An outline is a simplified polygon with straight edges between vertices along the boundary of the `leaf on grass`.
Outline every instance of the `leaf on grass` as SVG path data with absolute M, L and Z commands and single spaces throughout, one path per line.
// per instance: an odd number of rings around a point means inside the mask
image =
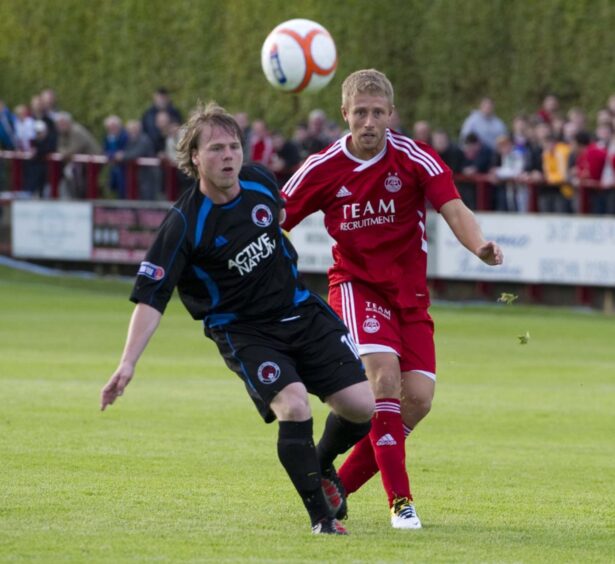
M 516 295 L 512 293 L 507 293 L 503 292 L 500 296 L 497 301 L 509 305 L 511 304 L 518 299 L 518 295 Z
M 519 344 L 523 345 L 524 344 L 528 344 L 528 343 L 530 339 L 530 335 L 529 331 L 526 331 L 525 335 L 522 335 L 518 336 L 519 342 Z

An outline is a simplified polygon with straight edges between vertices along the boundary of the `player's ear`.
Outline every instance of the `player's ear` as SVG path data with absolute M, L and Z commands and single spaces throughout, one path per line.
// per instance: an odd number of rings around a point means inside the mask
M 345 122 L 348 122 L 348 115 L 345 107 L 342 105 L 340 109 L 341 109 L 341 111 L 343 118 Z

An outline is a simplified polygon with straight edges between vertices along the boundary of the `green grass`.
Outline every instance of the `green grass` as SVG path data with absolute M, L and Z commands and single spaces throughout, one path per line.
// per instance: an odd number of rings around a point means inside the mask
M 129 283 L 36 277 L 0 268 L 0 562 L 338 562 L 615 562 L 615 319 L 601 314 L 519 306 L 467 307 L 438 306 L 431 309 L 437 325 L 438 388 L 432 413 L 409 440 L 408 464 L 419 511 L 425 526 L 422 531 L 393 531 L 389 525 L 385 498 L 378 478 L 350 498 L 349 538 L 312 538 L 304 510 L 276 458 L 276 425 L 264 426 L 236 376 L 228 371 L 197 323 L 191 321 L 177 300 L 173 300 L 125 395 L 105 413 L 98 411 L 98 392 L 117 364 L 132 306 L 128 301 Z M 321 429 L 326 410 L 313 401 L 317 431 Z M 516 335 L 531 333 L 529 345 L 520 345 Z

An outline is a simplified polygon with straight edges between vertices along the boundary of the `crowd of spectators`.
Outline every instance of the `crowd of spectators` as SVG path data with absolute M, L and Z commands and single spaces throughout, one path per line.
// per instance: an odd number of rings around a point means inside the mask
M 533 113 L 515 116 L 509 125 L 497 116 L 493 99 L 485 97 L 463 122 L 457 136 L 420 119 L 407 131 L 395 111 L 392 122 L 393 128 L 432 146 L 456 175 L 459 192 L 469 208 L 477 209 L 477 181 L 489 186 L 487 208 L 498 211 L 525 212 L 531 209 L 530 194 L 537 194 L 537 209 L 542 212 L 573 213 L 579 209 L 579 185 L 590 185 L 588 211 L 597 214 L 615 214 L 615 97 L 614 93 L 595 116 L 588 116 L 582 108 L 574 107 L 564 111 L 557 96 L 548 94 Z M 144 200 L 162 199 L 164 178 L 159 162 L 173 165 L 182 116 L 165 88 L 159 88 L 153 94 L 152 103 L 139 119 L 124 121 L 116 114 L 104 118 L 104 137 L 99 140 L 67 112 L 59 109 L 54 90 L 47 89 L 32 97 L 29 104 L 19 104 L 11 111 L 0 99 L 0 149 L 27 153 L 30 157 L 23 161 L 22 190 L 38 197 L 48 197 L 47 156 L 59 152 L 63 163 L 59 197 L 76 199 L 85 197 L 85 167 L 73 155 L 104 155 L 109 162 L 104 179 L 104 196 L 121 199 L 127 198 L 127 163 L 150 158 L 149 163 L 136 167 L 137 197 Z M 290 137 L 277 130 L 271 130 L 263 119 L 251 119 L 244 111 L 235 115 L 244 133 L 245 160 L 265 164 L 284 182 L 310 154 L 318 152 L 345 132 L 320 109 L 313 109 L 305 122 L 298 123 Z M 190 180 L 174 168 L 180 190 L 190 185 Z

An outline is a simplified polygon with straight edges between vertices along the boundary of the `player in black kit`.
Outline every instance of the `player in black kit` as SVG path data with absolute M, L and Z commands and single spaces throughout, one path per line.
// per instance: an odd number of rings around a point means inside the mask
M 158 325 L 175 286 L 185 307 L 194 318 L 203 321 L 206 335 L 215 341 L 228 366 L 238 374 L 266 423 L 278 419 L 278 456 L 310 515 L 314 534 L 347 534 L 338 519 L 346 514 L 345 499 L 332 461 L 368 433 L 375 402 L 354 344 L 345 326 L 320 298 L 309 292 L 297 277 L 296 252 L 279 226 L 285 210 L 274 178 L 264 167 L 242 166 L 241 130 L 233 118 L 213 102 L 205 107 L 199 105 L 184 126 L 178 149 L 179 166 L 198 181 L 169 211 L 138 272 L 131 299 L 136 303 L 120 363 L 101 393 L 101 410 L 114 402 L 132 379 L 136 364 Z M 331 407 L 321 440 L 314 446 L 308 392 L 317 395 Z

